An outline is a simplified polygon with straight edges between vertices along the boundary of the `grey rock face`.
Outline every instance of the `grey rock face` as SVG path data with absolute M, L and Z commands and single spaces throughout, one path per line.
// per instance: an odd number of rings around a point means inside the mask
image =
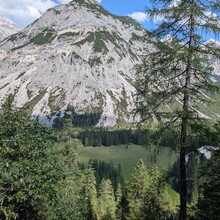
M 19 30 L 19 29 L 16 24 L 14 24 L 0 17 L 0 41 L 1 41 L 7 37 L 18 32 Z
M 53 119 L 71 109 L 80 114 L 86 112 L 101 112 L 101 117 L 97 126 L 114 126 L 118 121 L 122 121 L 130 123 L 138 120 L 138 118 L 133 118 L 132 110 L 134 109 L 134 104 L 133 95 L 135 92 L 134 84 L 135 72 L 134 68 L 136 64 L 140 63 L 141 55 L 151 48 L 146 39 L 146 31 L 137 23 L 129 17 L 120 17 L 111 14 L 103 8 L 94 0 L 74 0 L 68 4 L 59 6 L 53 9 L 48 10 L 43 16 L 27 27 L 23 31 L 9 37 L 0 43 L 0 102 L 2 103 L 10 93 L 14 94 L 14 104 L 19 107 L 25 106 L 29 106 L 32 113 L 33 117 L 38 117 L 40 121 L 45 122 L 49 124 L 53 123 Z

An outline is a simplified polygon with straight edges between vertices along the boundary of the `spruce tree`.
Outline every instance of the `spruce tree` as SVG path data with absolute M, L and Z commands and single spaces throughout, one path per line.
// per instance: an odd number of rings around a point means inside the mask
M 186 154 L 188 150 L 188 137 L 192 123 L 200 123 L 201 115 L 198 110 L 198 106 L 204 101 L 208 101 L 206 96 L 203 95 L 205 90 L 214 91 L 215 87 L 210 80 L 209 75 L 213 72 L 207 59 L 215 56 L 219 57 L 219 49 L 213 45 L 209 44 L 204 44 L 202 33 L 206 33 L 211 32 L 217 35 L 220 31 L 219 20 L 220 4 L 218 0 L 208 1 L 210 0 L 180 0 L 176 1 L 170 0 L 151 0 L 152 4 L 152 8 L 147 9 L 150 18 L 159 22 L 157 30 L 153 31 L 151 37 L 153 46 L 146 56 L 143 63 L 138 70 L 139 76 L 137 81 L 138 99 L 138 104 L 137 111 L 142 114 L 143 119 L 153 118 L 155 121 L 164 122 L 168 125 L 178 124 L 179 128 L 180 144 L 180 212 L 179 219 L 184 220 L 187 218 L 186 205 L 187 201 L 186 174 Z
M 156 220 L 160 219 L 161 220 L 172 219 L 172 217 L 175 217 L 176 211 L 176 207 L 173 207 L 171 200 L 168 194 L 166 183 L 164 176 L 157 167 L 153 167 L 150 172 L 149 172 L 144 163 L 142 159 L 140 159 L 137 164 L 133 173 L 129 181 L 127 188 L 127 196 L 129 211 L 127 219 L 132 220 L 140 219 L 145 220 Z
M 115 194 L 117 207 L 116 214 L 117 219 L 122 219 L 123 217 L 122 201 L 123 195 L 122 188 L 120 183 L 118 183 L 116 192 Z
M 116 219 L 116 215 L 117 205 L 115 198 L 114 191 L 111 181 L 108 179 L 106 180 L 104 179 L 103 178 L 99 187 L 99 191 L 98 204 L 99 208 L 98 213 L 98 219 L 107 220 L 112 219 L 110 220 L 114 220 Z
M 128 204 L 129 208 L 128 219 L 147 219 L 147 216 L 149 214 L 144 212 L 144 205 L 146 202 L 146 195 L 149 190 L 150 186 L 150 176 L 148 171 L 142 159 L 140 159 L 137 163 L 135 168 L 133 174 L 132 174 L 127 187 L 127 196 Z

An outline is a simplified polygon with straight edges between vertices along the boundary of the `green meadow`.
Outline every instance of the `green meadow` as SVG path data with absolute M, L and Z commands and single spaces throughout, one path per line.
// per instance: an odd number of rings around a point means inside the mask
M 163 170 L 167 171 L 177 159 L 178 153 L 170 148 L 166 147 L 159 147 L 151 146 L 145 147 L 137 145 L 117 145 L 119 146 L 103 147 L 78 147 L 76 151 L 80 159 L 80 161 L 86 164 L 88 163 L 89 159 L 93 159 L 102 160 L 106 162 L 112 162 L 116 169 L 120 163 L 121 167 L 122 173 L 126 180 L 128 180 L 138 160 L 142 158 L 149 169 L 154 163 Z

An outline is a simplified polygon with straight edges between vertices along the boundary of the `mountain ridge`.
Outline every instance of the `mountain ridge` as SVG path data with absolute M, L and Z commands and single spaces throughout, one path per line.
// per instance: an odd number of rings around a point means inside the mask
M 33 118 L 37 118 L 40 122 L 52 125 L 56 119 L 60 119 L 66 114 L 75 113 L 79 114 L 90 113 L 100 113 L 100 118 L 96 126 L 113 126 L 117 124 L 135 123 L 141 120 L 139 116 L 133 117 L 135 106 L 134 94 L 136 93 L 135 86 L 135 81 L 136 73 L 135 66 L 141 62 L 144 54 L 153 49 L 153 47 L 148 40 L 149 36 L 147 31 L 139 24 L 129 17 L 113 15 L 106 10 L 95 0 L 74 0 L 67 4 L 61 5 L 46 11 L 44 15 L 29 25 L 23 30 L 4 39 L 0 44 L 0 63 L 1 67 L 0 78 L 0 103 L 3 103 L 6 98 L 10 93 L 14 94 L 14 104 L 18 107 L 29 107 L 31 113 Z M 219 60 L 215 58 L 210 58 L 211 63 L 213 64 L 214 74 L 211 78 L 214 82 L 219 80 L 220 71 L 219 66 Z M 210 39 L 207 43 L 218 45 L 218 42 Z
M 16 33 L 19 32 L 19 29 L 17 25 L 16 24 L 9 21 L 1 17 L 0 18 L 0 41 L 4 40 L 6 38 L 11 35 Z
M 132 112 L 134 108 L 134 104 L 133 95 L 135 92 L 134 84 L 135 74 L 134 66 L 141 61 L 140 55 L 149 48 L 146 38 L 147 31 L 140 25 L 130 18 L 115 16 L 108 12 L 95 1 L 88 0 L 84 1 L 80 0 L 75 0 L 65 5 L 61 5 L 49 10 L 41 17 L 17 34 L 12 35 L 0 43 L 0 64 L 3 70 L 0 76 L 0 101 L 3 102 L 9 93 L 14 93 L 14 104 L 19 107 L 26 106 L 30 106 L 33 117 L 37 118 L 42 122 L 52 124 L 54 119 L 70 109 L 79 114 L 87 112 L 101 112 L 101 117 L 98 126 L 113 126 L 120 120 L 130 123 L 138 120 L 133 118 Z

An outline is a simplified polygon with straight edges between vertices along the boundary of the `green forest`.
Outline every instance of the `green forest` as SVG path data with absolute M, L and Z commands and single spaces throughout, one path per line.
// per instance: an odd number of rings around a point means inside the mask
M 211 61 L 220 60 L 220 48 L 214 44 L 205 44 L 204 33 L 218 36 L 220 32 L 220 2 L 216 0 L 151 0 L 151 6 L 145 9 L 149 20 L 158 21 L 155 29 L 145 33 L 149 46 L 141 57 L 139 65 L 135 66 L 134 95 L 134 116 L 139 115 L 140 123 L 113 127 L 95 127 L 103 112 L 88 112 L 78 115 L 73 111 L 62 118 L 58 117 L 52 127 L 42 125 L 28 115 L 28 107 L 16 109 L 13 95 L 9 95 L 3 104 L 0 113 L 0 219 L 7 220 L 160 220 L 220 220 L 220 122 L 216 119 L 217 113 L 213 117 L 205 115 L 219 96 L 220 90 L 219 82 L 211 79 L 215 74 Z M 36 44 L 43 44 L 36 38 L 32 38 Z M 45 36 L 44 40 L 49 40 L 50 34 Z M 114 156 L 111 160 L 110 155 Z
M 81 148 L 86 150 L 92 147 L 84 144 L 81 135 L 82 130 L 73 126 L 73 121 L 70 116 L 63 120 L 63 129 L 57 129 L 44 126 L 33 120 L 26 114 L 24 109 L 17 109 L 12 107 L 13 97 L 9 96 L 0 115 L 0 176 L 0 219 L 72 219 L 87 220 L 141 219 L 164 220 L 178 219 L 179 205 L 179 161 L 176 152 L 175 157 L 166 169 L 157 165 L 157 159 L 160 149 L 168 148 L 168 144 L 163 146 L 164 142 L 155 143 L 157 132 L 151 131 L 151 135 L 147 135 L 147 129 L 142 132 L 143 140 L 147 140 L 147 144 L 152 142 L 154 146 L 149 160 L 152 166 L 146 166 L 144 159 L 138 158 L 135 166 L 129 170 L 129 174 L 125 178 L 122 170 L 120 160 L 117 166 L 110 161 L 103 161 L 104 157 L 97 159 L 81 160 L 79 153 Z M 200 156 L 192 149 L 190 153 L 187 167 L 188 179 L 187 209 L 189 219 L 219 219 L 219 181 L 220 155 L 219 150 L 213 151 L 211 159 L 207 160 L 204 156 Z M 118 130 L 119 137 L 124 132 L 126 141 L 121 149 L 122 154 L 135 146 L 131 137 L 131 130 Z M 218 144 L 220 140 L 220 128 L 219 123 L 209 127 L 211 135 L 207 134 L 206 139 Z M 166 131 L 167 139 L 172 139 L 174 133 Z M 100 135 L 94 135 L 92 140 L 99 139 Z M 93 145 L 93 150 L 101 148 Z M 113 146 L 105 146 L 104 149 L 109 149 Z M 109 134 L 117 133 L 110 130 Z M 143 145 L 143 151 L 148 150 Z M 173 147 L 171 151 L 177 151 Z M 146 133 L 147 139 L 144 139 Z

